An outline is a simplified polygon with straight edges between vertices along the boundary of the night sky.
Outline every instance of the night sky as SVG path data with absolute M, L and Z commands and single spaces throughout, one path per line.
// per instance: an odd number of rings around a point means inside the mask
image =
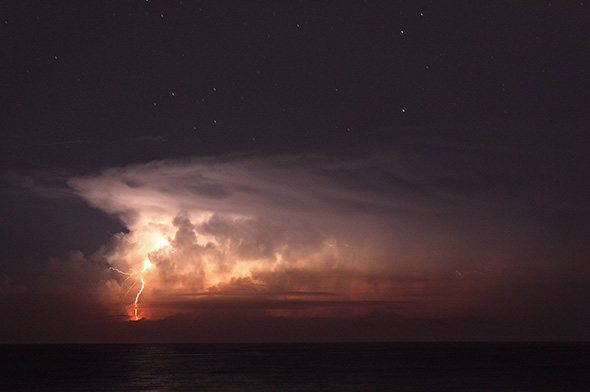
M 0 343 L 107 342 L 590 340 L 590 38 L 590 4 L 583 1 L 336 1 L 149 1 L 54 2 L 20 1 L 0 5 Z

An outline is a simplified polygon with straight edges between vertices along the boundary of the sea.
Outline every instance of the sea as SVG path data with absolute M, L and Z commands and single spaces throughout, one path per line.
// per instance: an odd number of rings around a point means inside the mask
M 590 391 L 590 343 L 291 343 L 225 344 L 156 344 L 0 345 L 0 391 L 481 391 Z

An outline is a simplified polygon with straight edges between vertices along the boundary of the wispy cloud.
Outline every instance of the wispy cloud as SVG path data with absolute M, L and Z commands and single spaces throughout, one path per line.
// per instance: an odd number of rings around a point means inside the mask
M 92 142 L 89 140 L 65 140 L 67 141 L 62 141 L 47 143 L 44 145 L 49 146 L 55 146 L 66 145 L 85 144 L 89 144 Z

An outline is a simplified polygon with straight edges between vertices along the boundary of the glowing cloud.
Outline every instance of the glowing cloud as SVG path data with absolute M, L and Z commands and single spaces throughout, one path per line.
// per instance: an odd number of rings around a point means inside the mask
M 128 318 L 136 320 L 140 317 L 158 318 L 187 309 L 204 298 L 262 298 L 276 300 L 322 300 L 335 295 L 342 300 L 411 302 L 419 298 L 436 297 L 438 302 L 431 310 L 412 308 L 412 312 L 431 312 L 446 300 L 458 307 L 467 300 L 457 292 L 465 289 L 457 272 L 466 269 L 492 274 L 502 255 L 485 255 L 485 245 L 491 239 L 523 228 L 502 222 L 500 231 L 490 218 L 476 226 L 454 225 L 457 216 L 472 219 L 480 212 L 465 197 L 459 205 L 456 196 L 433 187 L 431 179 L 422 180 L 417 171 L 403 170 L 403 162 L 382 156 L 347 162 L 313 156 L 283 156 L 265 157 L 236 156 L 223 159 L 198 159 L 187 161 L 163 161 L 106 170 L 97 175 L 73 178 L 67 183 L 75 192 L 93 206 L 118 217 L 129 231 L 117 234 L 95 255 L 114 271 L 108 282 L 109 302 L 115 296 L 126 298 Z M 468 249 L 478 247 L 480 255 L 475 266 Z M 486 238 L 482 241 L 476 230 L 486 230 Z M 285 309 L 272 311 L 284 316 Z

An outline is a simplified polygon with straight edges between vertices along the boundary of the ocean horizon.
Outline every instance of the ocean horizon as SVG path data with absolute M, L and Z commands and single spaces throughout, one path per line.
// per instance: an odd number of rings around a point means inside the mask
M 587 391 L 590 384 L 590 342 L 470 342 L 456 343 L 431 342 L 427 343 L 219 343 L 127 344 L 4 344 L 0 346 L 1 378 L 2 391 L 299 391 Z

